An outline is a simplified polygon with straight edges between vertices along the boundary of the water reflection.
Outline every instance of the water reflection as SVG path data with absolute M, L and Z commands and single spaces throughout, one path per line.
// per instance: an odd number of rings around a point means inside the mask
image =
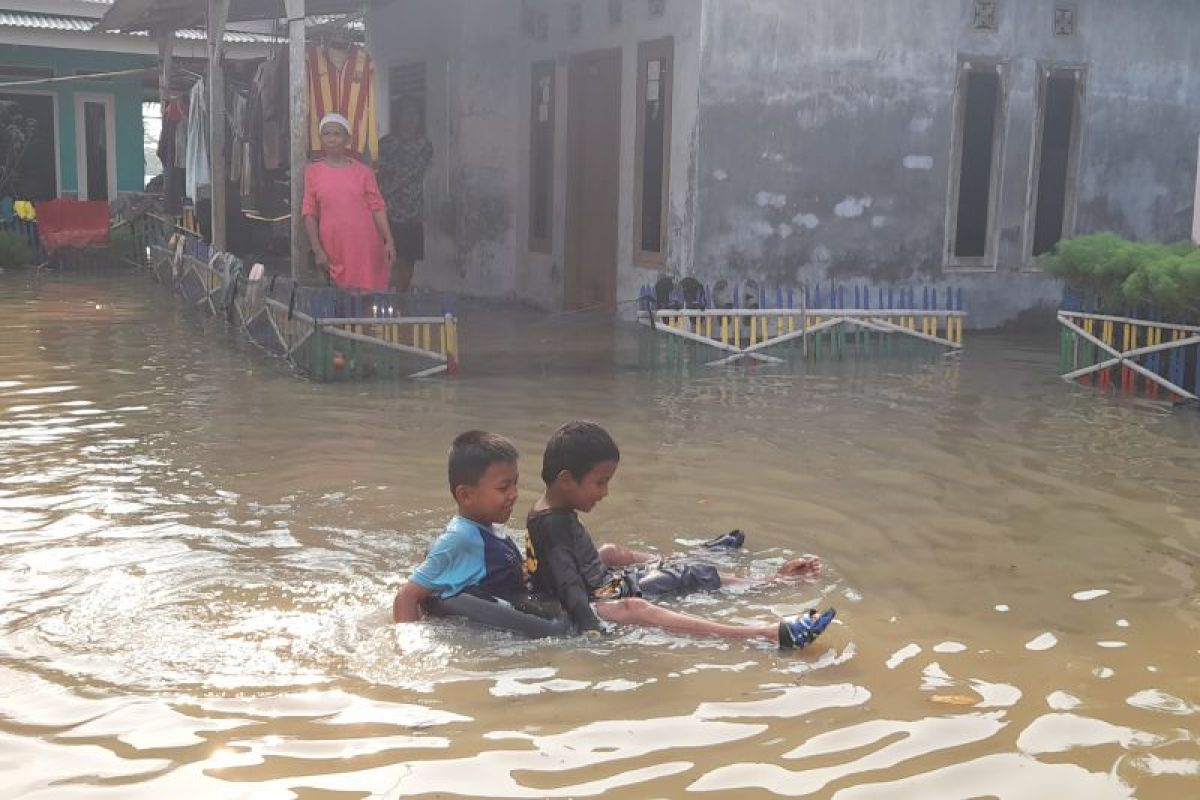
M 1200 415 L 1065 387 L 1054 376 L 1053 341 L 975 337 L 961 359 L 826 362 L 795 368 L 637 370 L 635 333 L 591 318 L 540 319 L 524 312 L 484 318 L 465 329 L 466 373 L 461 379 L 390 387 L 312 386 L 230 340 L 206 322 L 154 307 L 157 289 L 139 277 L 63 278 L 0 275 L 0 796 L 162 798 L 464 795 L 494 797 L 663 796 L 992 797 L 1190 797 L 1200 777 L 1196 565 L 1200 552 L 1200 503 L 1193 488 L 1200 461 Z M 764 647 L 629 631 L 600 645 L 525 642 L 447 622 L 398 627 L 388 624 L 389 594 L 443 525 L 449 506 L 442 463 L 448 440 L 465 426 L 491 427 L 512 435 L 526 456 L 525 502 L 532 499 L 539 447 L 556 423 L 573 416 L 597 417 L 612 429 L 625 455 L 611 498 L 588 520 L 596 535 L 669 552 L 733 526 L 749 529 L 751 548 L 728 565 L 758 575 L 795 553 L 820 552 L 829 568 L 821 584 L 692 598 L 679 606 L 727 621 L 772 618 L 822 601 L 840 606 L 840 621 L 811 653 L 784 656 Z M 514 353 L 534 339 L 548 356 L 534 365 Z

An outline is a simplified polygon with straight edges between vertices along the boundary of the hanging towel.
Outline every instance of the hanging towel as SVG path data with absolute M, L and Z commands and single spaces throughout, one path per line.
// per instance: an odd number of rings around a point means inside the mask
M 190 93 L 188 124 L 186 169 L 186 193 L 195 202 L 211 197 L 211 165 L 209 147 L 207 98 L 203 79 L 196 82 Z

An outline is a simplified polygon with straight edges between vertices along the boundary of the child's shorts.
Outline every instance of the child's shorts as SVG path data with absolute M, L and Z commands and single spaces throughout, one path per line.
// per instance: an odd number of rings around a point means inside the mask
M 641 568 L 637 572 L 637 585 L 642 595 L 647 597 L 675 596 L 720 589 L 721 584 L 720 574 L 715 566 L 701 563 L 681 561 L 669 561 Z

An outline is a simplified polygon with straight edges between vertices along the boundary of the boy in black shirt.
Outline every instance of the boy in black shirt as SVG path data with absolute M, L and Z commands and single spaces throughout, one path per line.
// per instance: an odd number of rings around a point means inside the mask
M 535 592 L 559 600 L 579 630 L 587 632 L 608 632 L 616 624 L 634 624 L 656 627 L 683 634 L 712 635 L 732 639 L 765 639 L 785 648 L 802 648 L 815 639 L 830 623 L 836 613 L 831 609 L 820 615 L 814 610 L 797 618 L 769 624 L 742 626 L 715 622 L 662 608 L 641 598 L 641 594 L 666 594 L 717 588 L 736 580 L 705 564 L 665 564 L 648 568 L 655 556 L 606 544 L 599 552 L 575 512 L 588 512 L 605 497 L 620 460 L 617 446 L 607 432 L 594 422 L 569 422 L 553 434 L 544 453 L 542 477 L 547 489 L 528 516 L 527 569 Z M 817 573 L 820 563 L 814 559 L 801 559 L 786 563 L 779 573 L 784 577 Z M 613 568 L 644 565 L 631 571 Z

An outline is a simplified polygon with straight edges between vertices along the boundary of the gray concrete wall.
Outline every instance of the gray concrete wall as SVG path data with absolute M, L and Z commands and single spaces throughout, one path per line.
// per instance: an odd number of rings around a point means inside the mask
M 472 32 L 489 24 L 515 34 L 517 19 L 508 12 L 510 2 L 476 4 L 458 0 L 404 0 L 370 9 L 366 26 L 367 44 L 377 66 L 380 129 L 387 130 L 389 118 L 388 75 L 390 67 L 424 60 L 426 67 L 426 128 L 434 149 L 434 161 L 426 181 L 426 259 L 417 267 L 416 286 L 481 295 L 507 295 L 513 288 L 514 215 L 510 186 L 515 180 L 516 158 L 511 146 L 514 128 L 504 113 L 504 102 L 514 103 L 516 48 L 506 47 L 502 40 L 477 42 Z M 478 97 L 490 93 L 493 102 L 480 104 Z
M 696 133 L 702 1 L 667 0 L 664 15 L 651 20 L 645 0 L 623 0 L 621 25 L 610 25 L 607 2 L 584 0 L 579 33 L 569 31 L 570 1 L 533 0 L 532 7 L 548 14 L 548 35 L 540 41 L 523 32 L 520 0 L 401 0 L 372 9 L 367 23 L 368 45 L 378 65 L 381 124 L 387 124 L 386 75 L 389 66 L 424 59 L 428 65 L 428 125 L 436 157 L 427 185 L 427 261 L 418 268 L 416 285 L 475 295 L 520 298 L 548 308 L 560 308 L 563 299 L 568 65 L 572 54 L 617 47 L 622 50 L 622 136 L 620 146 L 618 301 L 636 299 L 638 287 L 659 275 L 633 265 L 633 206 L 636 120 L 637 43 L 666 36 L 675 36 L 675 79 L 671 155 L 669 268 L 685 272 L 692 260 Z M 551 253 L 531 252 L 528 245 L 530 84 L 533 63 L 555 59 L 555 182 Z
M 974 33 L 972 0 L 705 0 L 704 41 L 701 57 L 697 226 L 693 272 L 707 279 L 752 277 L 772 283 L 795 284 L 829 280 L 966 287 L 972 327 L 996 327 L 1028 309 L 1057 303 L 1059 286 L 1037 271 L 1027 254 L 1032 231 L 1027 211 L 1035 137 L 1038 63 L 1086 66 L 1087 92 L 1083 107 L 1076 227 L 1078 234 L 1110 229 L 1135 238 L 1173 240 L 1189 235 L 1200 115 L 1194 30 L 1200 29 L 1200 5 L 1184 0 L 1079 0 L 1075 36 L 1056 39 L 1053 32 L 1054 0 L 1000 0 L 997 32 Z M 981 271 L 959 271 L 948 264 L 946 235 L 955 121 L 955 89 L 961 58 L 1002 61 L 1007 87 L 995 225 L 995 258 Z

